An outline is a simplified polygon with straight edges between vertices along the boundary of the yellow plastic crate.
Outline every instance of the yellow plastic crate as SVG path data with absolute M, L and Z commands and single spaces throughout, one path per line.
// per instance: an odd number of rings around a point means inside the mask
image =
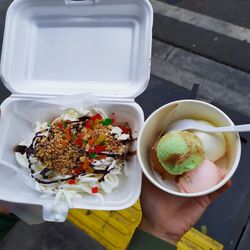
M 180 240 L 177 245 L 177 249 L 180 250 L 221 250 L 223 249 L 223 245 L 211 238 L 205 235 L 199 231 L 193 228 L 191 228 L 187 233 L 183 235 L 183 236 Z
M 124 210 L 116 211 L 109 211 L 83 210 L 73 209 L 69 212 L 68 219 L 70 221 L 102 245 L 109 250 L 122 250 L 126 249 L 136 229 L 140 223 L 142 216 L 140 202 L 138 201 L 135 205 L 131 207 Z
M 140 223 L 142 216 L 141 208 L 139 200 L 135 205 L 129 208 L 123 210 L 117 211 L 107 211 L 85 210 L 73 209 L 69 212 L 68 219 L 70 221 L 91 237 L 97 241 L 107 249 L 110 250 L 122 250 L 126 249 L 129 244 L 136 229 Z M 193 228 L 191 228 L 180 240 L 177 245 L 177 250 L 223 250 L 223 245 L 211 238 L 205 235 L 199 231 Z

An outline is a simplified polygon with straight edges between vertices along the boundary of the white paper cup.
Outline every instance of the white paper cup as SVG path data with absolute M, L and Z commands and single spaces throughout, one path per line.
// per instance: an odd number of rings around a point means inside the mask
M 225 184 L 233 175 L 236 170 L 239 163 L 241 152 L 241 146 L 239 134 L 235 132 L 231 133 L 224 133 L 227 145 L 227 152 L 224 158 L 220 162 L 227 170 L 226 176 L 216 185 L 202 192 L 190 193 L 181 193 L 178 188 L 174 180 L 168 179 L 163 181 L 158 173 L 153 170 L 150 163 L 149 156 L 150 150 L 164 128 L 166 128 L 171 116 L 171 122 L 183 119 L 193 119 L 204 120 L 212 123 L 216 126 L 229 126 L 234 124 L 230 118 L 222 111 L 216 107 L 208 103 L 195 100 L 180 100 L 169 103 L 161 107 L 149 116 L 142 129 L 138 138 L 138 149 L 137 147 L 139 161 L 144 174 L 153 184 L 164 191 L 174 195 L 186 197 L 193 197 L 205 195 L 214 192 Z M 179 103 L 178 111 L 172 115 L 173 111 Z

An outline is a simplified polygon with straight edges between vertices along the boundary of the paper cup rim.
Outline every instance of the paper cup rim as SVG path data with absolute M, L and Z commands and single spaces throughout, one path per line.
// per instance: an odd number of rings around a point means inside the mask
M 217 190 L 227 183 L 231 178 L 235 172 L 239 164 L 240 159 L 241 155 L 241 148 L 240 137 L 238 132 L 235 132 L 237 137 L 237 144 L 238 152 L 236 155 L 234 163 L 231 169 L 225 178 L 216 185 L 211 188 L 208 189 L 200 192 L 190 193 L 183 193 L 176 191 L 171 190 L 165 187 L 164 187 L 160 184 L 150 175 L 145 167 L 141 156 L 140 145 L 141 140 L 144 130 L 144 129 L 148 123 L 156 114 L 160 112 L 165 108 L 171 105 L 177 104 L 181 102 L 189 102 L 201 104 L 208 106 L 214 109 L 222 115 L 228 120 L 231 125 L 234 125 L 233 121 L 221 110 L 215 106 L 209 103 L 203 101 L 197 100 L 187 99 L 183 99 L 185 100 L 179 100 L 171 102 L 168 103 L 160 107 L 153 112 L 146 120 L 139 134 L 137 147 L 138 157 L 139 163 L 144 174 L 150 182 L 162 190 L 173 195 L 183 197 L 195 197 L 207 195 Z

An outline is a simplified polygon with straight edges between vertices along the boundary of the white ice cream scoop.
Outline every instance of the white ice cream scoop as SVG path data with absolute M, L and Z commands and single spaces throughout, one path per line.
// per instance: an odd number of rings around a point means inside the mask
M 223 127 L 216 127 L 203 124 L 200 124 L 197 120 L 191 119 L 183 119 L 172 123 L 168 126 L 167 131 L 177 130 L 181 131 L 182 130 L 195 130 L 207 132 L 250 132 L 250 124 L 240 125 L 229 126 Z
M 210 133 L 202 131 L 194 130 L 188 130 L 193 133 L 197 136 L 199 137 L 203 144 L 205 152 L 205 157 L 209 160 L 214 162 L 216 161 L 225 155 L 226 151 L 226 140 L 223 133 Z M 183 122 L 199 124 L 199 126 L 203 127 L 204 126 L 214 127 L 214 125 L 206 121 L 200 120 L 196 120 L 187 119 L 183 120 L 180 120 L 171 124 L 170 123 L 170 128 L 174 130 L 179 130 L 179 126 L 177 126 Z
M 208 133 L 200 131 L 192 131 L 195 135 L 199 137 L 203 144 L 205 152 L 205 157 L 211 161 L 214 162 L 218 160 L 226 154 L 227 147 L 226 140 L 223 133 Z

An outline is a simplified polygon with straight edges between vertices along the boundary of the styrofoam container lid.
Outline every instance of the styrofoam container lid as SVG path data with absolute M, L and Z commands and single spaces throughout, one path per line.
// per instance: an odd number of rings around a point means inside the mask
M 42 94 L 50 95 L 73 94 L 85 91 L 93 91 L 97 96 L 104 97 L 134 98 L 144 91 L 148 83 L 150 72 L 150 64 L 152 37 L 152 25 L 153 13 L 152 8 L 148 0 L 46 0 L 15 0 L 8 10 L 6 20 L 1 62 L 1 76 L 6 87 L 13 93 L 33 95 Z

